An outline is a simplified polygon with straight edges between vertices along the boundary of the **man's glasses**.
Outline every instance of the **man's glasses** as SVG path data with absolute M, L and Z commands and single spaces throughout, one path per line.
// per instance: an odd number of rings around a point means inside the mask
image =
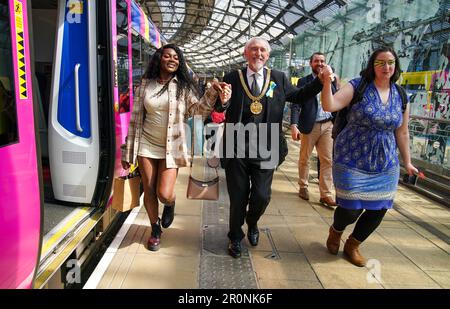
M 395 64 L 395 60 L 388 60 L 386 61 L 382 60 L 375 60 L 374 63 L 375 66 L 378 67 L 382 67 L 386 65 L 387 63 L 390 66 Z

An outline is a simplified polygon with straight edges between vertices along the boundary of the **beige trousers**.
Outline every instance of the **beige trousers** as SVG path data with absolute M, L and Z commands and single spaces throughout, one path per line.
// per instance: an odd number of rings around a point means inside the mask
M 333 125 L 331 121 L 323 123 L 315 123 L 312 131 L 308 134 L 302 134 L 301 139 L 300 154 L 298 163 L 299 177 L 299 184 L 300 188 L 307 188 L 308 186 L 309 171 L 310 159 L 312 152 L 315 146 L 320 162 L 320 175 L 319 182 L 320 198 L 329 197 L 333 196 L 331 191 L 333 186 L 332 173 L 332 153 L 333 141 L 331 137 Z

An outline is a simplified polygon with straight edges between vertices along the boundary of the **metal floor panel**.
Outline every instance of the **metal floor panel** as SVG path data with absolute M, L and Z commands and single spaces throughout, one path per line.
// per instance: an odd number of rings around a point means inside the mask
M 211 225 L 206 228 L 204 226 L 203 237 L 203 242 L 202 246 L 203 250 L 209 252 L 213 254 L 218 255 L 228 256 L 227 248 L 228 240 L 227 234 L 228 230 L 228 225 L 217 225 L 211 226 Z M 243 244 L 242 249 L 242 253 L 248 255 L 247 250 Z
M 220 193 L 218 201 L 204 201 L 202 211 L 202 223 L 203 229 L 202 250 L 200 258 L 199 288 L 230 289 L 249 289 L 258 288 L 256 279 L 247 247 L 245 245 L 245 240 L 242 241 L 242 257 L 237 259 L 230 257 L 227 251 L 228 239 L 227 235 L 228 231 L 229 211 L 229 199 L 223 170 L 220 170 Z
M 252 267 L 250 258 L 244 256 L 239 259 L 235 259 L 229 256 L 217 256 L 205 254 L 202 254 L 200 266 L 200 284 L 199 288 L 204 289 L 254 289 L 258 288 Z
M 202 215 L 203 225 L 212 225 L 223 224 L 228 225 L 229 215 L 229 205 L 224 203 L 215 202 L 207 201 L 203 201 L 203 210 Z

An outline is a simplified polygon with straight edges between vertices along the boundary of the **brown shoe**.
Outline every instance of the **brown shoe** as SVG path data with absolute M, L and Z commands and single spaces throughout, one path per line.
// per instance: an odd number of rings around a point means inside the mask
M 343 231 L 338 231 L 333 228 L 333 226 L 330 226 L 328 239 L 327 240 L 326 244 L 328 251 L 332 254 L 337 255 L 339 250 L 341 238 Z
M 307 188 L 300 188 L 299 191 L 299 197 L 305 200 L 309 200 L 309 193 Z
M 324 206 L 331 207 L 335 207 L 339 205 L 330 197 L 323 197 L 325 198 L 320 198 L 320 204 L 321 202 Z
M 359 267 L 362 267 L 366 265 L 366 260 L 361 254 L 358 249 L 361 242 L 357 240 L 356 240 L 351 234 L 345 243 L 344 248 L 344 253 L 347 257 L 351 263 Z

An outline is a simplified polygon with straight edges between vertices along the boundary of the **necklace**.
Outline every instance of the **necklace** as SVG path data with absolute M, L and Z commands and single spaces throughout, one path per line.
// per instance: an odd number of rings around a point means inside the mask
M 241 83 L 242 86 L 246 94 L 250 99 L 252 102 L 250 105 L 250 110 L 252 114 L 256 115 L 260 114 L 263 108 L 263 106 L 260 101 L 265 94 L 268 88 L 270 82 L 270 78 L 271 70 L 267 68 L 267 74 L 264 86 L 259 96 L 256 97 L 252 95 L 246 84 L 244 80 L 243 74 L 241 70 L 238 70 Z

